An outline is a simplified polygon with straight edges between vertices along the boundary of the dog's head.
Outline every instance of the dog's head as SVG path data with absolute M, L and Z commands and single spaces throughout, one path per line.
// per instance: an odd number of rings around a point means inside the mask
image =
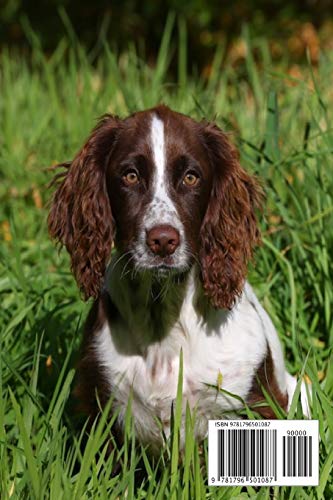
M 243 287 L 248 262 L 259 239 L 255 210 L 259 203 L 260 192 L 254 179 L 241 168 L 236 151 L 222 131 L 212 123 L 195 121 L 164 106 L 159 106 L 150 110 L 137 113 L 123 120 L 107 115 L 99 123 L 73 161 L 65 165 L 67 170 L 54 196 L 48 221 L 50 234 L 68 249 L 71 257 L 72 269 L 85 298 L 99 295 L 113 242 L 119 251 L 127 254 L 131 264 L 138 270 L 150 270 L 160 276 L 172 272 L 185 272 L 196 260 L 200 265 L 201 278 L 205 292 L 215 307 L 230 308 Z

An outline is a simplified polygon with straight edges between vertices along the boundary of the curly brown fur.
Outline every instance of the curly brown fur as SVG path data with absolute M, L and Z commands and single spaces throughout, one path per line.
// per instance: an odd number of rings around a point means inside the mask
M 117 118 L 106 114 L 101 120 L 72 162 L 58 165 L 67 168 L 62 180 L 53 197 L 48 223 L 50 235 L 62 245 L 66 246 L 71 258 L 71 268 L 85 299 L 98 296 L 104 275 L 106 265 L 110 255 L 115 230 L 105 180 L 105 168 L 115 140 L 118 122 Z
M 214 170 L 214 181 L 210 199 L 200 233 L 201 244 L 200 256 L 203 287 L 213 306 L 220 308 L 231 308 L 237 296 L 241 294 L 246 276 L 248 262 L 252 257 L 254 248 L 260 241 L 260 234 L 256 220 L 255 209 L 260 206 L 261 191 L 255 179 L 247 174 L 240 166 L 236 149 L 231 144 L 224 133 L 215 124 L 206 124 L 203 131 L 203 136 L 207 151 Z

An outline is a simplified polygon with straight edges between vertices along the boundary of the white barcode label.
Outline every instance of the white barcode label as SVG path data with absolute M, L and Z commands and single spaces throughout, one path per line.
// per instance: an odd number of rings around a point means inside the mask
M 254 485 L 269 486 L 277 485 L 282 486 L 296 485 L 303 486 L 309 485 L 314 486 L 318 485 L 319 479 L 318 471 L 319 465 L 319 432 L 317 420 L 217 420 L 209 422 L 208 447 L 209 464 L 208 469 L 208 482 L 210 486 Z

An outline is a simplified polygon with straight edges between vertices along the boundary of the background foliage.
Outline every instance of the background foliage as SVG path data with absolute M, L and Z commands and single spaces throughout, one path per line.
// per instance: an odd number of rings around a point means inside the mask
M 188 37 L 188 51 L 193 55 L 188 61 L 189 71 L 209 72 L 217 43 L 225 47 L 225 55 L 234 64 L 244 60 L 244 46 L 241 35 L 244 24 L 250 24 L 253 37 L 266 36 L 273 59 L 277 61 L 287 57 L 292 63 L 304 62 L 307 48 L 309 49 L 312 61 L 318 63 L 319 45 L 328 49 L 333 49 L 333 0 L 274 0 L 268 2 L 264 0 L 235 0 L 231 2 L 216 0 L 188 0 L 181 2 L 177 0 L 156 0 L 152 1 L 124 0 L 97 0 L 93 2 L 89 0 L 3 0 L 0 4 L 0 47 L 6 45 L 20 47 L 21 50 L 29 51 L 26 34 L 29 25 L 38 36 L 44 51 L 52 52 L 63 37 L 68 35 L 69 24 L 73 25 L 76 36 L 88 50 L 92 59 L 97 57 L 105 40 L 112 48 L 122 52 L 134 44 L 139 48 L 139 53 L 152 63 L 155 61 L 167 16 L 170 11 L 174 12 L 187 29 Z M 171 70 L 176 68 L 176 60 L 173 56 Z M 175 28 L 172 36 L 176 36 Z

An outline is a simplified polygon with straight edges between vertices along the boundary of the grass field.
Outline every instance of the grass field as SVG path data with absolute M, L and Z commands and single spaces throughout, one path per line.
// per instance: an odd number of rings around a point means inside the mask
M 227 65 L 222 68 L 223 48 L 218 49 L 208 80 L 187 76 L 185 32 L 180 32 L 177 82 L 168 79 L 170 29 L 167 25 L 156 65 L 152 69 L 140 61 L 133 48 L 119 58 L 104 45 L 94 67 L 89 56 L 76 43 L 63 41 L 53 55 L 46 59 L 31 32 L 32 57 L 28 60 L 4 51 L 0 54 L 0 332 L 1 349 L 0 364 L 0 499 L 15 498 L 87 499 L 98 498 L 278 498 L 333 498 L 332 464 L 333 460 L 333 379 L 332 356 L 333 334 L 333 205 L 332 54 L 323 54 L 318 67 L 303 66 L 287 73 L 288 59 L 273 67 L 265 40 L 250 40 L 244 31 L 244 42 L 248 48 L 244 65 L 235 68 Z M 208 488 L 204 464 L 207 447 L 200 451 L 191 438 L 191 418 L 187 418 L 188 439 L 183 463 L 178 465 L 176 413 L 170 458 L 161 457 L 160 463 L 152 463 L 142 451 L 135 449 L 129 409 L 125 447 L 107 458 L 104 440 L 108 430 L 103 420 L 93 430 L 84 447 L 82 443 L 84 430 L 76 430 L 69 399 L 74 373 L 74 362 L 89 304 L 82 303 L 69 269 L 69 260 L 65 252 L 58 254 L 48 237 L 46 225 L 47 203 L 51 193 L 45 188 L 52 175 L 43 168 L 73 157 L 99 115 L 108 112 L 123 115 L 161 102 L 194 117 L 215 119 L 226 130 L 230 132 L 241 153 L 242 164 L 262 179 L 266 196 L 265 209 L 261 219 L 263 245 L 256 253 L 256 263 L 250 273 L 250 279 L 261 301 L 272 317 L 285 349 L 287 367 L 292 374 L 302 374 L 312 381 L 312 417 L 320 420 L 320 483 L 318 488 Z M 301 417 L 295 400 L 288 418 Z M 119 474 L 112 476 L 112 463 L 122 463 Z M 143 473 L 134 474 L 139 462 Z M 255 49 L 256 63 L 252 56 L 251 47 Z

